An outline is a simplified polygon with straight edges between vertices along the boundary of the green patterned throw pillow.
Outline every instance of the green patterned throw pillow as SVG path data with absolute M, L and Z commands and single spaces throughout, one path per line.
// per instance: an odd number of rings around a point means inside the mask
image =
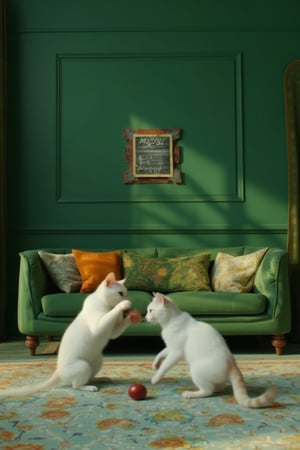
M 252 290 L 254 281 L 255 274 L 268 248 L 265 248 L 249 254 L 238 256 L 234 256 L 227 254 L 221 252 L 217 254 L 213 267 L 211 281 L 213 290 L 217 292 L 249 292 Z
M 210 258 L 210 254 L 206 253 L 201 253 L 197 255 L 175 258 L 156 258 L 144 257 L 131 252 L 124 252 L 122 256 L 123 260 L 124 276 L 126 280 L 125 284 L 128 289 L 142 290 L 147 291 L 158 291 L 163 293 L 179 291 L 193 291 L 200 290 L 211 291 L 209 279 L 208 269 Z

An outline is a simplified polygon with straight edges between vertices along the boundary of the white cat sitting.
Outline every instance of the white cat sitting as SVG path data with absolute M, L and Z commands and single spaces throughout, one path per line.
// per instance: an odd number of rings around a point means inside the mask
M 167 346 L 156 356 L 152 368 L 157 370 L 151 381 L 153 385 L 158 383 L 168 370 L 181 360 L 185 360 L 189 366 L 190 374 L 193 381 L 198 388 L 198 391 L 185 391 L 182 395 L 186 399 L 210 396 L 225 389 L 227 382 L 231 383 L 235 399 L 240 405 L 251 408 L 255 408 L 271 406 L 277 394 L 277 388 L 273 386 L 269 387 L 262 395 L 254 398 L 249 398 L 242 374 L 224 339 L 218 331 L 209 324 L 196 320 L 189 314 L 180 310 L 171 299 L 160 293 L 153 293 L 153 298 L 147 309 L 146 321 L 153 324 L 158 323 L 162 329 L 161 336 Z
M 131 322 L 130 313 L 123 319 L 123 312 L 129 310 L 132 303 L 126 299 L 127 290 L 124 284 L 125 280 L 117 281 L 114 273 L 109 273 L 94 292 L 86 297 L 81 311 L 66 330 L 62 338 L 58 353 L 57 364 L 54 374 L 47 380 L 39 384 L 21 387 L 17 389 L 11 389 L 0 392 L 0 398 L 32 394 L 39 391 L 61 385 L 70 386 L 76 389 L 91 391 L 97 391 L 97 386 L 86 384 L 94 378 L 101 368 L 103 360 L 102 352 L 110 339 L 116 338 L 122 334 Z

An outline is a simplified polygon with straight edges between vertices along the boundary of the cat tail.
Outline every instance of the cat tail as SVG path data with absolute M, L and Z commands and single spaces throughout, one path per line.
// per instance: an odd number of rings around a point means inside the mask
M 25 396 L 30 395 L 45 389 L 49 389 L 56 386 L 60 384 L 60 380 L 59 376 L 55 372 L 50 378 L 45 381 L 38 384 L 27 385 L 23 387 L 9 389 L 0 391 L 0 399 L 10 397 L 14 397 Z
M 272 405 L 278 393 L 278 390 L 276 386 L 270 386 L 264 393 L 259 396 L 252 398 L 249 397 L 243 376 L 235 360 L 233 358 L 229 371 L 229 378 L 232 385 L 234 396 L 238 404 L 245 407 L 252 408 L 260 408 L 267 407 Z

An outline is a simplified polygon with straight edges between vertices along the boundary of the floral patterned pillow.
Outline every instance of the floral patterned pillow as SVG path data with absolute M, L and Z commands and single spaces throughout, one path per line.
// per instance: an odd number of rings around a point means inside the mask
M 219 252 L 216 257 L 212 270 L 211 279 L 211 284 L 214 291 L 219 292 L 249 292 L 252 290 L 254 281 L 255 274 L 268 248 L 265 248 L 246 255 L 238 256 L 234 256 Z
M 123 252 L 123 259 L 124 276 L 126 280 L 125 284 L 128 289 L 142 290 L 147 291 L 158 291 L 163 293 L 179 291 L 211 290 L 208 272 L 208 268 L 211 254 L 203 253 L 197 255 L 177 258 L 156 258 L 144 257 L 131 252 Z

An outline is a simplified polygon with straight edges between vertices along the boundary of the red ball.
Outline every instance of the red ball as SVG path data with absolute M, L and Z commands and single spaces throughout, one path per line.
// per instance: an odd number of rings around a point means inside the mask
M 139 324 L 137 323 L 141 322 L 141 314 L 139 310 L 134 309 L 134 310 L 129 311 L 127 315 L 127 318 L 129 318 L 130 322 L 134 324 Z
M 136 384 L 132 384 L 128 389 L 128 394 L 132 399 L 137 400 L 143 400 L 145 399 L 147 395 L 147 391 L 146 387 L 142 384 L 138 384 L 138 383 Z

